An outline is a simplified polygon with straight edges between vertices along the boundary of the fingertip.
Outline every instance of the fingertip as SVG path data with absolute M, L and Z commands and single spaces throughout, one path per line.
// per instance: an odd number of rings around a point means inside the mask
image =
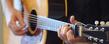
M 57 32 L 59 35 L 60 31 L 60 28 L 58 28 Z
M 75 16 L 72 15 L 70 18 L 70 19 L 75 20 Z
M 22 25 L 23 26 L 27 25 L 23 22 Z
M 70 23 L 73 23 L 71 24 L 75 23 L 76 19 L 75 20 L 75 16 L 71 16 L 70 19 Z
M 73 32 L 70 28 L 69 32 L 73 33 Z
M 69 27 L 70 26 L 69 22 L 68 24 L 66 24 L 62 27 Z
M 26 25 L 23 20 L 21 21 L 19 21 L 21 26 L 25 26 Z
M 23 24 L 22 23 L 21 28 L 24 28 L 25 26 L 25 24 Z

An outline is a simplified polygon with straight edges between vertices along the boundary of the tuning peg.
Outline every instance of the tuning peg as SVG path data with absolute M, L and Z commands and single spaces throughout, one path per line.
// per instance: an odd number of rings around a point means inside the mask
M 104 28 L 101 28 L 100 31 L 104 31 Z
M 93 40 L 91 39 L 94 37 L 90 36 L 88 38 L 89 40 Z
M 102 39 L 100 39 L 99 42 L 102 43 L 105 41 Z
M 97 42 L 98 40 L 98 38 L 94 38 L 94 41 Z
M 101 21 L 100 24 L 100 26 L 105 26 L 105 21 Z
M 109 21 L 107 21 L 106 24 L 106 26 L 109 26 Z
M 96 27 L 97 26 L 99 25 L 99 21 L 96 20 L 95 23 Z
M 89 27 L 88 31 L 89 30 L 93 30 L 93 27 Z
M 100 29 L 98 28 L 97 26 L 94 30 L 96 31 Z

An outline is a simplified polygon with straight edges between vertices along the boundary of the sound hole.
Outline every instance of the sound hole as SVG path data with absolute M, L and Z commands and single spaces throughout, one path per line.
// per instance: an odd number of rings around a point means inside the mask
M 29 28 L 26 33 L 27 35 L 32 36 L 35 34 L 35 30 L 37 25 L 37 21 L 36 17 L 37 19 L 37 14 L 35 10 L 32 10 L 28 18 L 28 22 Z
M 30 27 L 32 31 L 34 31 L 36 27 L 36 23 L 34 23 L 30 22 Z
M 36 28 L 37 24 L 37 20 L 36 17 L 37 19 L 37 14 L 35 10 L 33 10 L 32 9 L 31 14 L 29 18 L 29 24 L 32 31 L 34 31 Z

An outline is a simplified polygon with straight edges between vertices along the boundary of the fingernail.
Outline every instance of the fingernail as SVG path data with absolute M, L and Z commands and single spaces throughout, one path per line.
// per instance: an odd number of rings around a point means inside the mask
M 70 16 L 73 18 L 74 18 L 74 15 Z

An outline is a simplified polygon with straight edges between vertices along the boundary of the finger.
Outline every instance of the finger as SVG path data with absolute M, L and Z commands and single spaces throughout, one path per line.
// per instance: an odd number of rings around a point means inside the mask
M 70 28 L 69 24 L 67 24 L 63 26 L 63 28 L 62 32 L 65 33 L 70 29 Z
M 72 38 L 73 35 L 74 38 L 74 32 L 71 30 L 70 29 L 67 33 L 68 36 L 69 34 Z
M 74 34 L 72 30 L 69 30 L 67 33 L 67 40 L 70 42 L 74 40 L 75 40 Z
M 65 41 L 67 40 L 65 35 L 63 35 L 63 32 L 62 32 L 64 28 L 64 26 L 61 26 L 58 32 L 58 34 L 59 38 Z
M 23 29 L 21 28 L 20 28 L 17 26 L 15 21 L 10 23 L 10 28 L 13 32 L 14 34 L 19 35 L 26 33 L 20 29 Z
M 58 31 L 58 36 L 62 41 L 63 39 L 63 37 L 61 35 L 61 30 L 62 26 L 61 26 Z
M 18 18 L 17 16 L 20 26 L 21 29 L 24 28 L 25 25 L 24 20 L 22 16 L 22 14 L 20 14 L 19 16 L 18 14 Z
M 58 35 L 60 35 L 61 30 L 62 26 L 58 28 Z
M 74 16 L 71 16 L 70 18 L 70 22 L 71 24 L 75 24 L 77 20 L 76 20 Z
M 65 41 L 66 39 L 67 41 L 67 37 L 66 34 L 69 29 L 69 28 L 68 24 L 67 24 L 63 26 L 61 30 L 61 35 Z
M 16 20 L 13 16 L 12 18 L 9 25 L 10 28 L 15 34 L 18 30 L 18 28 L 16 24 Z

